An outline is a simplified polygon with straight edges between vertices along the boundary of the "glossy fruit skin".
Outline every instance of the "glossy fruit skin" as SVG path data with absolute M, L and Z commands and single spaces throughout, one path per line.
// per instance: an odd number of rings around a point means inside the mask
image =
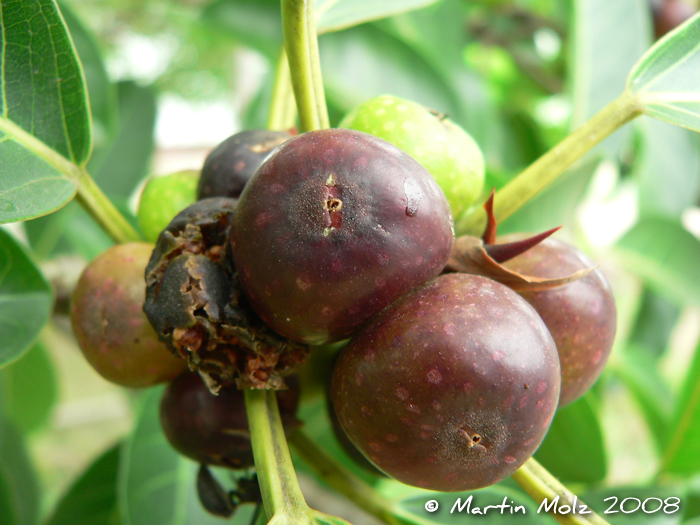
M 366 132 L 390 142 L 412 156 L 428 170 L 443 190 L 447 198 L 454 216 L 458 217 L 471 206 L 479 196 L 483 187 L 485 172 L 484 158 L 478 146 L 469 134 L 460 127 L 445 117 L 434 112 L 415 102 L 388 95 L 383 95 L 365 102 L 354 109 L 344 117 L 339 126 Z
M 286 142 L 260 167 L 240 197 L 233 232 L 233 253 L 242 288 L 256 312 L 277 332 L 295 341 L 317 344 L 345 339 L 375 314 L 406 292 L 440 272 L 449 256 L 454 235 L 451 214 L 443 193 L 428 172 L 408 155 L 381 139 L 351 130 L 331 129 L 306 133 Z
M 144 270 L 154 245 L 146 243 L 129 243 L 117 245 L 105 251 L 92 261 L 82 274 L 73 295 L 71 305 L 71 321 L 81 349 L 86 358 L 99 374 L 109 381 L 132 388 L 145 387 L 171 380 L 181 374 L 187 368 L 184 360 L 175 357 L 159 339 L 142 311 L 145 294 Z
M 613 345 L 616 329 L 616 308 L 611 288 L 602 272 L 598 268 L 584 278 L 554 289 L 520 293 L 537 311 L 549 329 L 557 346 L 562 370 L 562 385 L 559 406 L 564 406 L 576 400 L 589 390 L 604 368 Z M 596 267 L 595 263 L 573 246 L 559 240 L 550 238 L 504 264 L 508 268 L 522 274 L 538 277 L 554 278 L 568 275 L 582 269 Z M 518 234 L 499 238 L 497 242 L 509 242 L 525 236 Z
M 293 136 L 289 133 L 284 131 L 256 130 L 246 130 L 235 134 L 225 140 L 209 153 L 202 168 L 197 189 L 197 200 L 212 197 L 221 197 L 238 198 L 249 179 L 269 154 L 278 146 Z
M 171 445 L 182 454 L 201 463 L 237 469 L 252 467 L 254 463 L 243 391 L 232 385 L 222 387 L 217 396 L 212 394 L 197 372 L 187 372 L 172 382 L 164 392 L 160 407 L 160 418 L 163 431 Z M 299 424 L 295 416 L 299 395 L 298 384 L 291 376 L 288 380 L 289 389 L 276 392 L 284 429 L 296 428 Z
M 447 274 L 436 278 L 405 296 L 372 320 L 343 351 L 334 372 L 332 391 L 333 402 L 340 422 L 351 440 L 381 471 L 406 484 L 444 492 L 470 490 L 490 485 L 513 473 L 533 454 L 546 434 L 556 409 L 560 387 L 559 365 L 554 342 L 540 318 L 531 306 L 509 288 L 483 277 L 465 274 Z
M 200 175 L 194 170 L 187 170 L 163 176 L 149 178 L 141 194 L 137 216 L 138 222 L 145 239 L 151 242 L 155 242 L 162 231 L 178 213 L 196 200 L 196 189 Z

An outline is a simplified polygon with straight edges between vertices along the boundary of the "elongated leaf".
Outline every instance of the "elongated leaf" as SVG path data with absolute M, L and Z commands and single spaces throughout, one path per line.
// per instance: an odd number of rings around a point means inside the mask
M 601 480 L 605 477 L 607 469 L 606 457 L 598 415 L 589 393 L 575 402 L 558 410 L 544 441 L 536 453 L 535 458 L 554 475 L 563 481 L 593 483 Z M 580 460 L 586 458 L 584 462 Z
M 6 232 L 0 228 L 0 332 L 2 339 L 0 346 L 0 367 L 14 360 L 30 347 L 49 318 L 53 301 L 52 291 L 49 284 L 31 260 L 25 249 Z
M 252 512 L 251 506 L 245 506 L 236 513 L 233 520 L 226 520 L 212 516 L 204 511 L 197 498 L 195 487 L 197 465 L 177 453 L 167 441 L 161 429 L 159 415 L 159 406 L 163 388 L 155 387 L 144 394 L 135 429 L 126 441 L 119 468 L 118 483 L 118 501 L 123 525 L 200 525 L 249 524 Z
M 315 11 L 317 22 L 317 32 L 322 33 L 336 31 L 366 22 L 390 16 L 425 7 L 436 2 L 438 0 L 383 0 L 379 2 L 375 0 L 315 0 Z
M 700 281 L 698 277 L 698 261 L 700 261 L 700 241 L 682 227 L 678 220 L 662 217 L 648 217 L 640 220 L 617 244 L 616 252 L 622 262 L 629 270 L 643 278 L 656 292 L 677 302 L 692 302 L 700 305 Z
M 20 359 L 0 370 L 0 411 L 19 428 L 25 432 L 35 430 L 47 422 L 57 398 L 57 389 L 56 378 L 52 362 L 44 347 L 41 343 L 37 343 Z
M 38 522 L 39 508 L 39 498 L 38 487 L 33 468 L 29 460 L 24 441 L 22 437 L 10 423 L 0 419 L 0 517 L 3 525 L 34 525 Z
M 120 445 L 116 445 L 97 458 L 90 466 L 73 484 L 57 505 L 46 525 L 100 525 L 112 523 L 116 524 L 117 502 L 117 475 L 120 453 Z
M 695 352 L 695 356 L 678 399 L 677 406 L 670 430 L 670 440 L 667 435 L 662 467 L 664 471 L 682 474 L 693 474 L 700 470 L 700 344 Z
M 538 505 L 525 493 L 498 485 L 494 485 L 481 490 L 463 493 L 438 493 L 426 491 L 424 495 L 401 502 L 403 508 L 410 513 L 400 521 L 407 525 L 422 525 L 426 523 L 447 524 L 480 523 L 498 525 L 510 523 L 519 524 L 545 525 L 556 524 L 555 520 L 544 512 L 537 514 Z M 430 501 L 430 508 L 434 510 L 437 501 L 437 509 L 430 512 L 425 509 Z M 501 509 L 497 507 L 485 509 L 490 506 L 505 505 Z M 411 520 L 411 514 L 421 520 Z
M 568 68 L 573 82 L 573 103 L 572 128 L 577 128 L 623 92 L 628 72 L 648 48 L 651 42 L 650 13 L 648 5 L 637 0 L 619 0 L 612 2 L 605 0 L 575 0 L 574 5 L 573 50 Z M 629 142 L 632 130 L 629 126 L 618 131 L 600 146 L 608 154 L 615 155 Z
M 639 61 L 631 71 L 628 80 L 628 88 L 639 97 L 645 113 L 659 119 L 700 132 L 700 12 L 693 17 L 658 41 Z
M 0 222 L 19 220 L 48 213 L 60 207 L 73 197 L 76 191 L 78 173 L 74 165 L 86 162 L 91 152 L 91 127 L 83 73 L 62 19 L 53 0 L 7 0 L 0 3 L 0 46 L 3 51 L 0 57 L 0 70 L 3 80 L 0 91 Z

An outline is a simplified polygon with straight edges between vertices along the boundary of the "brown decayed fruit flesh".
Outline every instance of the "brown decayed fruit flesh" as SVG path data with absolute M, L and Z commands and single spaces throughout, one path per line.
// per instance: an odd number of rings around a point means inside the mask
M 405 296 L 372 320 L 343 351 L 334 372 L 332 391 L 333 401 L 339 420 L 353 443 L 382 471 L 406 484 L 439 491 L 463 491 L 488 486 L 510 475 L 532 455 L 546 434 L 556 409 L 560 387 L 559 365 L 554 342 L 536 312 L 512 290 L 486 278 L 463 274 L 447 274 L 434 279 Z
M 452 219 L 444 194 L 428 172 L 409 156 L 388 143 L 370 135 L 345 129 L 333 129 L 306 133 L 288 141 L 266 160 L 247 185 L 239 201 L 233 233 L 234 259 L 243 289 L 254 309 L 275 331 L 295 341 L 317 344 L 346 338 L 376 313 L 405 293 L 440 272 L 449 256 L 453 238 Z
M 100 375 L 112 382 L 129 387 L 144 387 L 171 380 L 187 369 L 183 360 L 173 356 L 159 339 L 142 311 L 145 292 L 144 270 L 154 246 L 147 243 L 130 243 L 117 245 L 105 251 L 92 261 L 82 274 L 72 297 L 71 316 L 74 331 L 82 351 L 88 361 Z
M 612 289 L 599 268 L 581 279 L 550 290 L 520 293 L 540 315 L 550 331 L 557 346 L 562 370 L 562 386 L 559 406 L 563 406 L 577 399 L 590 389 L 604 368 L 610 353 L 616 332 L 616 310 Z M 559 240 L 549 238 L 503 265 L 509 269 L 525 275 L 548 278 L 561 277 L 582 269 L 594 267 L 595 263 L 574 246 Z M 523 238 L 522 233 L 498 238 L 498 243 L 509 242 Z

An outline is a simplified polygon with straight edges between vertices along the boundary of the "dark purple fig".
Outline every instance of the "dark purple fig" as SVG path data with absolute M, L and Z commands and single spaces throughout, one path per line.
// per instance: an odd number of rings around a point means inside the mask
M 545 436 L 557 407 L 560 384 L 560 371 L 555 345 L 543 322 L 531 306 L 508 287 L 482 277 L 464 274 L 446 274 L 432 280 L 402 298 L 375 318 L 357 334 L 341 355 L 334 372 L 332 394 L 339 421 L 351 440 L 369 460 L 388 475 L 406 484 L 439 491 L 463 491 L 488 486 L 512 474 L 534 453 Z
M 252 306 L 268 325 L 284 336 L 296 341 L 317 344 L 346 338 L 377 313 L 402 295 L 440 272 L 449 257 L 453 239 L 452 218 L 444 194 L 425 168 L 401 150 L 382 140 L 367 134 L 345 129 L 327 129 L 303 134 L 288 141 L 263 163 L 241 195 L 234 226 L 234 259 L 242 287 Z
M 522 296 L 537 310 L 550 331 L 557 346 L 561 365 L 562 383 L 559 407 L 568 404 L 582 396 L 594 383 L 604 368 L 611 350 L 616 330 L 616 310 L 611 288 L 601 271 L 597 269 L 581 279 L 556 288 L 540 291 L 521 292 Z M 550 238 L 504 264 L 509 269 L 525 275 L 544 278 L 557 278 L 595 265 L 590 259 L 572 245 Z M 508 242 L 524 237 L 520 234 L 500 237 L 499 242 Z
M 161 425 L 166 436 L 171 445 L 182 454 L 203 464 L 223 466 L 236 469 L 252 467 L 254 463 L 245 408 L 244 393 L 234 386 L 223 386 L 217 396 L 211 393 L 198 373 L 189 372 L 174 380 L 165 391 L 161 401 L 160 412 Z M 286 429 L 295 428 L 300 424 L 295 417 L 299 394 L 297 383 L 293 378 L 288 378 L 289 389 L 277 391 L 277 396 L 282 421 Z
M 655 36 L 658 39 L 684 22 L 694 15 L 697 11 L 696 5 L 692 2 L 688 0 L 660 0 L 658 1 L 651 1 Z
M 289 133 L 284 131 L 256 130 L 246 130 L 235 134 L 225 140 L 209 153 L 202 168 L 197 190 L 197 199 L 202 199 L 210 197 L 223 197 L 238 198 L 249 179 L 268 155 L 278 146 L 293 136 Z
M 129 243 L 117 245 L 103 252 L 89 264 L 81 276 L 72 297 L 71 310 L 71 320 L 80 348 L 88 361 L 100 375 L 112 382 L 129 387 L 145 387 L 171 380 L 181 374 L 186 368 L 185 362 L 173 356 L 158 338 L 142 310 L 145 293 L 144 271 L 154 245 L 145 243 Z

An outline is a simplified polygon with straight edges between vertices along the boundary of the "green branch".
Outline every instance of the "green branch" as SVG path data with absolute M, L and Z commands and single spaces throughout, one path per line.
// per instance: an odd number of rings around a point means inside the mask
M 271 390 L 263 390 L 245 389 L 246 412 L 248 419 L 255 463 L 265 512 L 270 519 L 269 523 L 277 525 L 286 524 L 302 525 L 321 524 L 348 525 L 346 521 L 310 509 L 304 500 L 290 456 L 279 411 L 275 392 Z
M 120 243 L 133 242 L 143 240 L 138 233 L 101 190 L 84 168 L 81 171 L 81 176 L 76 199 L 81 205 L 93 218 L 110 236 L 115 242 Z
M 313 6 L 313 0 L 282 0 L 282 17 L 285 48 L 287 53 L 300 124 L 300 132 L 329 128 L 329 122 L 322 80 Z
M 637 97 L 626 90 L 622 95 L 605 107 L 587 122 L 568 136 L 556 146 L 542 156 L 495 194 L 494 212 L 497 221 L 499 224 L 544 189 L 558 177 L 572 164 L 605 138 L 623 125 L 641 114 L 641 108 Z M 486 213 L 480 206 L 458 220 L 455 228 L 459 235 L 468 234 L 480 237 L 486 225 Z
M 289 438 L 289 442 L 299 456 L 313 469 L 317 476 L 334 489 L 344 495 L 363 510 L 389 525 L 401 525 L 405 524 L 418 525 L 430 525 L 435 522 L 426 520 L 415 514 L 407 512 L 401 508 L 399 502 L 385 497 L 342 465 L 325 451 L 301 430 L 296 430 Z
M 277 131 L 286 131 L 295 126 L 296 110 L 295 101 L 291 81 L 290 71 L 286 53 L 283 47 L 276 64 L 275 78 L 267 123 L 267 129 Z
M 564 505 L 572 506 L 575 496 L 534 459 L 531 458 L 511 476 L 525 491 L 539 503 L 542 503 L 546 498 L 550 504 L 555 498 L 559 497 L 559 506 Z M 591 510 L 591 514 L 575 514 L 573 512 L 566 514 L 549 513 L 562 525 L 610 525 Z M 583 502 L 577 500 L 577 510 Z

